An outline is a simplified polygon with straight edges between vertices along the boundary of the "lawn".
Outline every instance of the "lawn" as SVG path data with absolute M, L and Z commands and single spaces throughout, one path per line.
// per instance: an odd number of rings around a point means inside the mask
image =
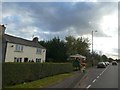
M 64 73 L 66 74 L 61 74 L 53 76 L 48 77 L 38 80 L 34 81 L 21 84 L 7 87 L 5 88 L 43 88 L 49 85 L 59 82 L 68 77 L 73 76 L 73 74 L 71 73 Z

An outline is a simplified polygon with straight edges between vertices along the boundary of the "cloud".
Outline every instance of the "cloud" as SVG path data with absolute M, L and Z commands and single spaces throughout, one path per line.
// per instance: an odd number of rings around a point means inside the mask
M 2 12 L 1 14 L 2 10 L 2 3 L 0 1 L 0 23 L 2 23 Z
M 95 34 L 100 37 L 107 37 L 107 34 L 104 33 L 99 26 L 100 23 L 99 23 L 103 15 L 111 14 L 117 7 L 116 8 L 116 3 L 112 3 L 108 2 L 108 3 L 103 2 L 101 3 L 83 2 L 79 2 L 74 4 L 69 2 L 63 3 L 64 2 L 54 3 L 32 2 L 22 2 L 20 3 L 3 3 L 3 12 L 2 10 L 3 16 L 3 23 L 8 24 L 8 28 L 10 28 L 6 32 L 14 34 L 16 34 L 16 33 L 22 36 L 21 34 L 21 30 L 23 30 L 27 32 L 28 33 L 24 34 L 25 37 L 29 36 L 26 34 L 30 34 L 30 32 L 28 32 L 28 27 L 31 32 L 34 29 L 30 27 L 34 27 L 37 28 L 37 32 L 39 32 L 40 33 L 45 31 L 51 33 L 57 32 L 55 33 L 62 33 L 57 35 L 67 36 L 67 33 L 69 33 L 73 32 L 74 35 L 78 35 L 91 34 L 91 31 L 95 29 L 93 27 L 98 30 L 99 34 Z M 92 24 L 91 24 L 88 22 L 92 22 Z M 51 37 L 53 37 L 52 35 Z M 66 33 L 63 33 L 64 32 Z M 63 34 L 65 35 L 62 35 Z
M 117 27 L 117 18 L 119 14 L 117 14 L 118 7 L 119 6 L 117 2 L 98 2 L 101 0 L 97 0 L 94 2 L 89 2 L 89 0 L 87 0 L 87 2 L 39 2 L 15 2 L 3 2 L 2 7 L 2 22 L 3 24 L 7 24 L 7 28 L 6 33 L 9 34 L 19 37 L 25 38 L 31 40 L 33 35 L 39 37 L 39 40 L 47 40 L 51 39 L 55 36 L 59 36 L 61 38 L 59 39 L 64 39 L 65 36 L 72 35 L 77 37 L 82 36 L 90 37 L 88 38 L 91 39 L 91 32 L 97 30 L 97 33 L 94 33 L 94 40 L 95 40 L 94 44 L 95 50 L 101 51 L 109 56 L 109 55 L 116 54 L 116 50 L 112 50 L 117 47 L 117 36 L 120 25 L 119 22 Z M 112 45 L 111 43 L 112 40 Z
M 120 1 L 120 0 L 59 0 L 61 1 L 55 0 L 1 0 L 4 2 L 116 2 Z

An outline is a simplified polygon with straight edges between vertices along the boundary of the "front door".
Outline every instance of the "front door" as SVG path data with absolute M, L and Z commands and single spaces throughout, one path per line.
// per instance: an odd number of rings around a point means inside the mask
M 24 58 L 24 62 L 28 62 L 28 58 Z

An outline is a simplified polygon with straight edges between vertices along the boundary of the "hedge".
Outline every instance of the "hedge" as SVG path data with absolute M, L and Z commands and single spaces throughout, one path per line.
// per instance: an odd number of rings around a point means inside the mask
M 45 77 L 54 75 L 59 74 L 70 72 L 72 72 L 73 68 L 71 63 L 3 63 L 2 68 L 3 69 L 2 72 L 3 76 L 2 83 L 3 87 L 8 86 L 9 86 L 22 83 L 26 82 L 30 82 L 31 81 L 40 79 Z

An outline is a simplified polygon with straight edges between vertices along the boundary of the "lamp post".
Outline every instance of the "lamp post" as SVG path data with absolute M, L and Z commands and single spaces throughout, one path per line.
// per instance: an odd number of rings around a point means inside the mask
M 98 31 L 96 30 L 94 31 L 92 31 L 92 67 L 94 65 L 93 54 L 93 33 Z
M 103 61 L 102 56 L 102 51 L 100 51 L 100 61 L 104 62 Z

